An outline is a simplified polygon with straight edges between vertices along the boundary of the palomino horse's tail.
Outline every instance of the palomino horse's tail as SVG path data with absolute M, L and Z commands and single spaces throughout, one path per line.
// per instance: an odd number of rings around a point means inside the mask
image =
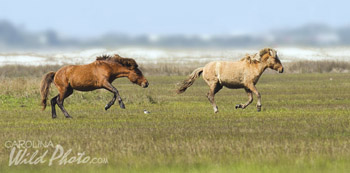
M 50 85 L 53 81 L 55 74 L 55 72 L 50 72 L 46 74 L 43 78 L 41 82 L 40 88 L 41 100 L 41 104 L 43 107 L 42 111 L 43 110 L 45 110 L 47 103 L 47 98 L 49 93 Z
M 180 94 L 186 91 L 186 89 L 192 85 L 196 79 L 200 76 L 203 71 L 203 67 L 201 67 L 196 69 L 189 75 L 188 79 L 184 80 L 181 84 L 181 86 L 176 90 L 177 94 Z

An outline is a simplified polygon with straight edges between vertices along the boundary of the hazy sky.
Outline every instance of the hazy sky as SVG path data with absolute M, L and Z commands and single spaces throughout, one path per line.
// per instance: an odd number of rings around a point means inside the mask
M 322 23 L 327 24 L 333 27 L 345 26 L 350 24 L 350 1 L 342 0 L 333 0 L 329 1 L 315 0 L 293 0 L 289 1 L 277 0 L 215 0 L 211 1 L 199 0 L 176 0 L 172 1 L 160 0 L 95 0 L 95 1 L 83 0 L 0 0 L 0 20 L 7 20 L 30 31 L 42 31 L 48 29 L 53 29 L 64 35 L 80 37 L 89 37 L 98 36 L 108 32 L 115 32 L 126 33 L 131 35 L 148 34 L 238 34 L 247 32 L 252 33 L 268 31 L 274 28 L 293 28 L 301 26 L 308 23 Z

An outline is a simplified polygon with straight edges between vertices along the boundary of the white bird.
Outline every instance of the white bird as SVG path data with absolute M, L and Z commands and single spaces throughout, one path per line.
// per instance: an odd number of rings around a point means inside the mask
M 144 110 L 144 114 L 150 114 L 150 112 L 145 109 Z

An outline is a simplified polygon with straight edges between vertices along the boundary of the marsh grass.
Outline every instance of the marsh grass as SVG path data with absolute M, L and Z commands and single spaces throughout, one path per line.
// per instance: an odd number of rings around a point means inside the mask
M 338 73 L 346 73 L 350 71 L 350 64 L 349 62 L 337 61 L 300 61 L 296 62 L 293 62 L 287 63 L 286 70 L 287 72 L 294 73 L 331 73 L 329 72 Z
M 263 172 L 348 172 L 350 168 L 350 101 L 350 73 L 328 73 L 324 74 L 263 74 L 257 86 L 262 95 L 263 112 L 256 112 L 256 100 L 244 110 L 235 110 L 233 105 L 245 102 L 248 98 L 243 90 L 234 90 L 224 89 L 217 94 L 216 99 L 220 112 L 215 115 L 205 95 L 209 89 L 202 79 L 198 79 L 183 95 L 175 95 L 176 83 L 183 80 L 186 76 L 147 76 L 151 86 L 146 89 L 132 84 L 126 79 L 118 79 L 114 82 L 126 104 L 126 110 L 121 110 L 117 104 L 107 111 L 102 108 L 112 98 L 112 94 L 101 89 L 91 92 L 76 92 L 65 101 L 66 109 L 75 118 L 66 120 L 58 108 L 58 119 L 52 120 L 49 107 L 41 112 L 39 90 L 40 77 L 0 77 L 0 107 L 1 127 L 0 144 L 6 141 L 29 140 L 51 141 L 55 144 L 61 144 L 65 150 L 72 149 L 71 156 L 75 156 L 81 151 L 92 157 L 108 157 L 108 164 L 82 164 L 60 165 L 56 163 L 50 167 L 45 164 L 32 165 L 8 166 L 10 150 L 2 145 L 0 149 L 0 172 L 36 172 L 40 170 L 44 172 L 94 172 L 98 171 L 109 172 Z M 58 92 L 53 85 L 50 94 L 51 98 Z M 144 109 L 150 110 L 151 114 L 143 114 Z M 54 151 L 50 150 L 49 156 Z
M 299 61 L 295 62 L 287 62 L 283 63 L 286 73 L 348 73 L 350 70 L 350 62 L 342 61 Z M 170 76 L 174 75 L 179 76 L 185 76 L 190 74 L 193 70 L 206 64 L 206 62 L 191 61 L 187 63 L 178 63 L 174 62 L 162 63 L 154 63 L 140 64 L 140 68 L 146 75 L 159 76 Z M 41 77 L 45 74 L 50 71 L 56 71 L 64 65 L 50 65 L 36 66 L 14 65 L 7 65 L 5 66 L 0 66 L 0 77 Z M 273 73 L 269 69 L 266 73 Z

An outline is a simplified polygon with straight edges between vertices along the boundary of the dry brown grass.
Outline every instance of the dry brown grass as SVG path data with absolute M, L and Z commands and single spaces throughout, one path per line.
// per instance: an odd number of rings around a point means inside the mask
M 1 66 L 0 69 L 0 77 L 40 77 L 50 71 L 56 71 L 62 66 L 58 65 L 53 65 L 35 66 L 16 65 L 8 65 L 4 66 Z

